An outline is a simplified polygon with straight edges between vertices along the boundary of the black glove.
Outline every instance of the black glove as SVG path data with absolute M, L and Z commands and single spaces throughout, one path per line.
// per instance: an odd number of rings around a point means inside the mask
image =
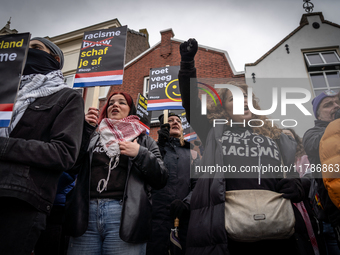
M 169 140 L 170 134 L 170 124 L 168 123 L 161 125 L 161 129 L 159 130 L 158 131 L 158 143 L 163 146 L 164 146 L 167 141 Z
M 186 203 L 179 199 L 175 199 L 170 205 L 170 214 L 173 219 L 177 218 L 181 219 L 181 218 L 189 215 L 190 208 L 189 210 L 189 204 Z
M 335 115 L 335 119 L 339 119 L 340 117 L 340 109 L 338 109 L 335 113 L 334 117 Z
M 276 184 L 276 188 L 277 192 L 282 193 L 282 197 L 288 199 L 290 199 L 292 203 L 297 203 L 302 201 L 304 197 L 304 192 L 300 179 L 292 178 L 285 178 L 281 180 Z
M 192 38 L 180 44 L 180 48 L 181 60 L 182 61 L 186 62 L 193 61 L 196 53 L 197 53 L 198 47 L 197 41 L 194 39 Z

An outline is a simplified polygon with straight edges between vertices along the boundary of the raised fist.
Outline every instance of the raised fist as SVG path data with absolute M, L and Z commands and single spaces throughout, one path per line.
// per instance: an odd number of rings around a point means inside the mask
M 195 55 L 197 52 L 198 48 L 198 44 L 196 40 L 192 38 L 191 38 L 187 41 L 186 41 L 180 45 L 180 47 L 181 61 L 188 62 L 194 60 Z

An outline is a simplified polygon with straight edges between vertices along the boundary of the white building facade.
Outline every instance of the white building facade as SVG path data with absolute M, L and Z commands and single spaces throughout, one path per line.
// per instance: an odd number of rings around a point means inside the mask
M 272 109 L 270 116 L 273 121 L 281 127 L 293 127 L 297 133 L 302 136 L 306 130 L 313 126 L 315 118 L 313 112 L 311 103 L 313 98 L 318 95 L 324 90 L 331 89 L 338 93 L 340 86 L 340 53 L 339 49 L 340 43 L 340 25 L 331 22 L 324 19 L 322 13 L 309 13 L 302 16 L 299 27 L 297 28 L 263 56 L 254 63 L 245 65 L 245 74 L 247 84 L 252 87 L 256 97 L 259 99 L 260 105 L 262 110 L 268 110 Z M 275 105 L 275 98 L 277 98 L 277 108 Z M 283 98 L 292 99 L 288 101 Z

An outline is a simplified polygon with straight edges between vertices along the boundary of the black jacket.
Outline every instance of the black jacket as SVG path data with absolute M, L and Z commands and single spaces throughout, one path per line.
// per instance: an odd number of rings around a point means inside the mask
M 184 146 L 181 146 L 178 139 L 170 137 L 170 141 L 166 142 L 165 146 L 158 145 L 160 150 L 163 157 L 164 164 L 168 170 L 169 178 L 165 187 L 161 189 L 157 190 L 152 190 L 153 210 L 153 218 L 156 219 L 160 218 L 164 220 L 170 216 L 168 207 L 172 201 L 176 199 L 180 199 L 189 204 L 190 204 L 191 195 L 196 183 L 197 179 L 190 179 L 190 169 L 191 165 L 190 159 L 191 155 L 190 150 L 190 143 L 186 141 L 185 142 Z M 200 161 L 197 159 L 195 164 Z
M 151 231 L 151 187 L 155 189 L 159 189 L 165 186 L 168 176 L 167 170 L 164 165 L 156 142 L 149 136 L 142 134 L 137 138 L 137 142 L 141 145 L 138 154 L 135 158 L 129 158 L 128 167 L 128 176 L 124 193 L 120 229 L 120 237 L 123 241 L 131 243 L 142 243 L 147 241 Z M 99 134 L 95 133 L 91 140 L 86 152 L 81 153 L 76 165 L 71 171 L 73 173 L 79 172 L 74 190 L 69 193 L 66 204 L 66 218 L 65 225 L 67 234 L 76 237 L 81 236 L 87 230 L 88 224 L 90 193 L 91 164 L 94 146 L 99 138 Z M 86 139 L 83 139 L 86 145 Z
M 155 254 L 159 255 L 164 254 L 168 254 L 168 250 L 170 246 L 170 242 L 169 235 L 171 231 L 171 228 L 174 228 L 174 218 L 171 217 L 170 212 L 170 205 L 174 200 L 179 199 L 190 205 L 191 196 L 197 180 L 194 178 L 190 178 L 191 174 L 191 168 L 194 169 L 195 165 L 199 165 L 199 155 L 195 159 L 191 160 L 191 156 L 190 143 L 186 141 L 182 147 L 178 138 L 169 137 L 171 138 L 163 145 L 158 144 L 160 150 L 163 157 L 164 163 L 168 170 L 169 176 L 166 186 L 159 190 L 152 190 L 152 199 L 153 203 L 152 208 L 152 234 L 147 246 L 147 254 Z M 185 211 L 179 219 L 179 237 L 182 248 L 182 252 L 179 254 L 185 254 L 185 242 L 189 219 L 189 211 Z
M 192 195 L 191 202 L 191 210 L 187 241 L 187 254 L 230 254 L 228 250 L 228 240 L 227 233 L 225 229 L 225 202 L 226 180 L 223 174 L 217 173 L 212 177 L 198 179 L 197 183 Z M 198 91 L 196 83 L 190 82 L 190 78 L 196 78 L 196 70 L 193 62 L 181 62 L 181 68 L 179 72 L 179 82 L 182 99 L 182 104 L 186 111 L 189 122 L 205 145 L 205 149 L 201 162 L 201 166 L 207 166 L 224 165 L 224 158 L 222 144 L 220 141 L 224 130 L 224 125 L 217 125 L 213 129 L 211 123 L 209 123 L 206 117 L 200 114 L 200 100 L 197 100 L 198 96 Z M 282 135 L 278 144 L 282 155 L 283 160 L 285 165 L 289 165 L 294 164 L 296 144 L 289 139 L 286 135 Z M 250 189 L 257 187 L 248 187 Z M 303 194 L 303 189 L 300 193 Z
M 37 209 L 46 213 L 50 212 L 55 196 L 59 177 L 63 171 L 70 169 L 74 165 L 80 148 L 84 118 L 83 105 L 83 99 L 77 91 L 70 89 L 64 89 L 54 94 L 37 99 L 28 107 L 20 120 L 11 133 L 9 138 L 0 137 L 0 197 L 9 197 L 21 199 L 29 203 Z

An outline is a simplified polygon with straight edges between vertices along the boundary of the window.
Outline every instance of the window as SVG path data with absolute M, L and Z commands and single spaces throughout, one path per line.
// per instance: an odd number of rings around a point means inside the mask
M 338 93 L 340 86 L 340 58 L 336 51 L 326 51 L 318 52 L 304 53 L 305 58 L 307 67 L 312 85 L 313 86 L 314 96 L 318 96 L 322 91 L 331 89 Z
M 340 65 L 340 59 L 338 55 L 335 51 L 327 51 L 325 52 L 305 53 L 305 57 L 307 62 L 308 67 L 318 66 L 335 65 Z
M 143 90 L 143 96 L 147 98 L 148 98 L 149 86 L 149 81 L 150 77 L 148 76 L 149 77 L 144 77 Z

